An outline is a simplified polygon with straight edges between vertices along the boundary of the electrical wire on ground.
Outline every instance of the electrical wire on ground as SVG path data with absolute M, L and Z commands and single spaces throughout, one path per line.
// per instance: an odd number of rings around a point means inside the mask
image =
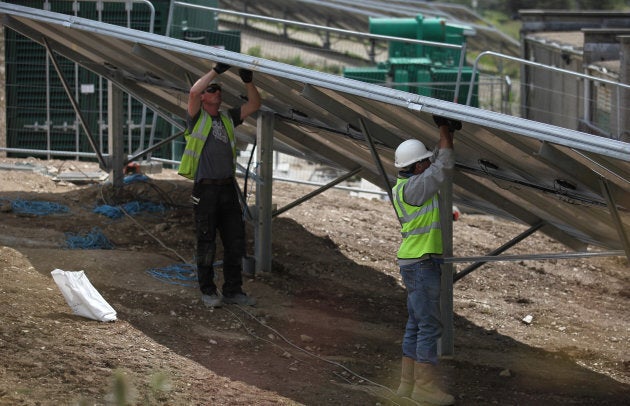
M 366 382 L 376 387 L 383 389 L 387 392 L 392 394 L 394 398 L 397 396 L 394 391 L 387 387 L 378 383 L 372 381 L 362 376 L 340 363 L 326 359 L 295 344 L 281 334 L 275 329 L 265 323 L 262 323 L 257 317 L 240 305 L 236 305 L 240 310 L 262 326 L 273 332 L 277 336 L 282 339 L 285 343 L 307 355 L 329 364 L 336 366 L 340 368 L 364 382 Z M 253 332 L 237 314 L 228 308 L 225 309 L 234 316 L 243 327 L 248 334 L 259 340 L 269 343 L 286 351 L 283 347 L 269 340 L 260 337 Z M 400 405 L 393 398 L 387 397 L 382 394 L 371 392 L 378 396 L 383 397 L 395 405 Z M 355 384 L 347 380 L 346 380 L 347 383 Z M 415 403 L 411 398 L 410 400 Z
M 118 210 L 128 217 L 139 227 L 148 235 L 161 245 L 165 249 L 172 253 L 185 264 L 191 263 L 188 261 L 184 258 L 176 251 L 165 244 L 156 236 L 152 233 L 135 219 L 133 217 L 125 208 L 126 205 L 116 205 L 108 204 L 109 207 L 112 207 Z M 157 185 L 153 185 L 152 182 L 145 181 L 146 176 L 145 178 L 135 178 L 134 182 L 140 182 L 145 184 L 150 185 L 156 190 L 160 191 L 158 194 L 161 196 L 166 196 Z M 109 203 L 105 196 L 103 192 L 103 187 L 101 187 L 100 192 L 101 199 L 106 203 Z M 169 205 L 173 205 L 172 199 L 168 198 Z M 131 209 L 136 208 L 132 204 Z M 134 183 L 130 182 L 129 184 Z
M 168 267 L 159 269 L 155 268 L 146 271 L 151 275 L 165 282 L 190 287 L 194 286 L 191 282 L 196 272 L 192 269 L 196 269 L 196 266 L 190 264 L 174 250 L 167 246 L 158 238 L 151 233 L 131 216 L 122 206 L 117 206 L 120 210 L 145 232 L 162 246 L 166 249 L 174 253 L 183 263 L 174 267 Z M 328 360 L 301 347 L 293 343 L 272 327 L 263 323 L 252 314 L 241 306 L 237 305 L 240 310 L 249 316 L 258 323 L 272 332 L 290 346 L 311 357 L 340 368 L 364 382 L 368 383 L 375 387 L 380 388 L 393 395 L 392 397 L 385 396 L 381 393 L 371 392 L 375 395 L 386 399 L 394 405 L 400 405 L 394 399 L 396 396 L 394 391 L 387 387 L 372 381 L 358 374 L 340 363 Z M 230 309 L 226 308 L 245 330 L 249 334 L 256 339 L 270 344 L 286 351 L 286 349 L 270 340 L 261 337 L 255 334 L 253 330 L 246 325 L 245 321 L 240 318 L 237 314 Z M 344 377 L 339 376 L 351 385 L 357 385 Z M 101 196 L 103 201 L 107 201 L 104 197 L 101 188 Z M 366 389 L 373 390 L 367 386 Z M 216 265 L 221 265 L 219 261 Z M 302 362 L 307 362 L 297 359 Z
M 101 185 L 100 194 L 103 201 L 112 206 L 116 206 L 118 201 L 125 200 L 130 201 L 135 200 L 145 202 L 150 202 L 149 195 L 151 191 L 156 195 L 160 205 L 170 208 L 182 207 L 173 200 L 174 191 L 165 191 L 160 187 L 150 178 L 145 175 L 139 174 L 134 174 L 125 176 L 122 187 L 116 189 L 112 188 L 113 193 L 106 198 L 103 189 L 107 186 L 111 186 L 111 182 Z M 124 198 L 123 193 L 126 193 L 128 198 Z M 135 188 L 144 188 L 145 189 L 135 190 Z
M 178 252 L 164 244 L 161 240 L 152 233 L 135 219 L 120 206 L 119 207 L 122 212 L 127 216 L 137 225 L 148 235 L 160 244 L 162 247 L 171 252 L 184 263 L 190 263 L 186 259 L 181 256 Z

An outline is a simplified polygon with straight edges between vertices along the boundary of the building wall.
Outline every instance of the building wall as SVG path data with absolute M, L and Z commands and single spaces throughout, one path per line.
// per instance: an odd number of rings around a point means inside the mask
M 0 88 L 0 148 L 6 148 L 6 102 L 5 85 L 6 81 L 5 76 L 5 57 L 4 59 L 5 51 L 4 28 L 1 24 L 0 27 L 0 83 L 4 84 Z M 6 157 L 6 152 L 0 150 L 0 157 Z
M 620 99 L 623 109 L 619 110 L 620 117 L 616 117 L 614 122 L 618 124 L 617 131 L 620 141 L 630 142 L 630 89 L 621 89 Z M 621 83 L 630 84 L 630 35 L 624 35 L 619 37 L 621 45 L 621 51 L 619 79 Z
M 583 115 L 584 108 L 581 96 L 583 92 L 583 83 L 574 76 L 542 68 L 526 67 L 527 89 L 527 118 L 537 121 L 577 130 L 579 122 L 575 118 Z M 552 45 L 530 40 L 528 44 L 529 52 L 529 60 L 545 65 L 578 72 L 582 64 L 581 54 L 574 52 L 568 52 Z
M 523 22 L 521 32 L 522 58 L 539 63 L 582 74 L 597 71 L 593 66 L 604 61 L 617 61 L 603 69 L 604 75 L 592 75 L 608 79 L 615 76 L 623 83 L 628 83 L 628 74 L 623 80 L 617 71 L 628 68 L 620 62 L 622 51 L 620 36 L 630 33 L 630 13 L 608 12 L 574 12 L 531 10 L 522 10 L 521 17 Z M 587 81 L 578 77 L 524 65 L 520 68 L 522 85 L 521 112 L 522 116 L 529 119 L 615 138 L 619 130 L 619 119 L 623 113 L 628 111 L 628 92 L 620 93 L 617 87 Z

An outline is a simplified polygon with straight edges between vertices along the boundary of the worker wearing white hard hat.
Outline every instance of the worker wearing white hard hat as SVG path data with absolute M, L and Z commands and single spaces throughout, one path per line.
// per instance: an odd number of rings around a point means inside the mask
M 436 258 L 440 258 L 443 252 L 438 199 L 438 191 L 454 167 L 453 132 L 462 128 L 459 121 L 433 116 L 439 129 L 440 138 L 436 151 L 429 151 L 421 141 L 414 139 L 403 141 L 395 151 L 395 165 L 399 170 L 397 182 L 392 191 L 393 201 L 401 226 L 402 242 L 397 254 L 401 275 L 407 291 L 408 318 L 402 345 L 402 369 L 400 385 L 397 392 L 399 396 L 410 397 L 416 401 L 439 405 L 452 405 L 455 398 L 441 389 L 436 381 L 436 366 L 438 362 L 437 342 L 442 332 L 440 309 L 441 269 Z

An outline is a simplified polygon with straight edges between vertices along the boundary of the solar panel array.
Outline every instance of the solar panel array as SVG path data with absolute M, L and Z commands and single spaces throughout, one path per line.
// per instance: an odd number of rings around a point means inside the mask
M 451 24 L 456 24 L 470 27 L 475 31 L 475 35 L 468 38 L 467 42 L 470 49 L 478 52 L 490 50 L 516 56 L 520 56 L 520 46 L 519 42 L 498 30 L 479 15 L 473 12 L 470 8 L 451 3 L 395 0 L 391 1 L 371 0 L 367 1 L 345 0 L 268 0 L 263 2 L 259 1 L 237 0 L 219 0 L 219 6 L 224 9 L 324 26 L 332 27 L 361 32 L 368 32 L 368 25 L 369 17 L 382 18 L 412 18 L 419 14 L 427 18 L 433 17 L 446 19 Z
M 233 52 L 65 15 L 0 3 L 0 12 L 3 24 L 111 81 L 175 123 L 181 123 L 185 116 L 189 85 L 218 62 L 255 70 L 255 82 L 264 97 L 262 110 L 274 114 L 274 149 L 316 161 L 331 163 L 385 188 L 395 181 L 394 150 L 404 140 L 415 137 L 431 147 L 438 142 L 438 134 L 432 119 L 433 113 L 460 120 L 465 124 L 455 137 L 456 165 L 452 197 L 456 204 L 498 215 L 540 228 L 542 232 L 576 250 L 584 250 L 589 245 L 628 252 L 628 237 L 630 230 L 630 144 L 489 111 L 457 104 Z M 244 89 L 235 70 L 221 75 L 225 105 L 232 106 L 241 103 Z M 256 121 L 252 117 L 236 134 L 241 142 L 252 142 L 256 136 Z M 383 177 L 370 148 L 370 139 L 374 143 L 380 161 L 387 172 L 387 178 Z

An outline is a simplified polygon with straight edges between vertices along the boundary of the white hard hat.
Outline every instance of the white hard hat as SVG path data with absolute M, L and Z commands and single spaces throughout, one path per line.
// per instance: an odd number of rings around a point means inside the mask
M 411 139 L 403 142 L 399 145 L 395 152 L 395 160 L 394 165 L 398 168 L 404 168 L 416 162 L 426 159 L 433 155 L 432 152 L 427 150 L 425 146 L 421 141 L 415 139 Z

